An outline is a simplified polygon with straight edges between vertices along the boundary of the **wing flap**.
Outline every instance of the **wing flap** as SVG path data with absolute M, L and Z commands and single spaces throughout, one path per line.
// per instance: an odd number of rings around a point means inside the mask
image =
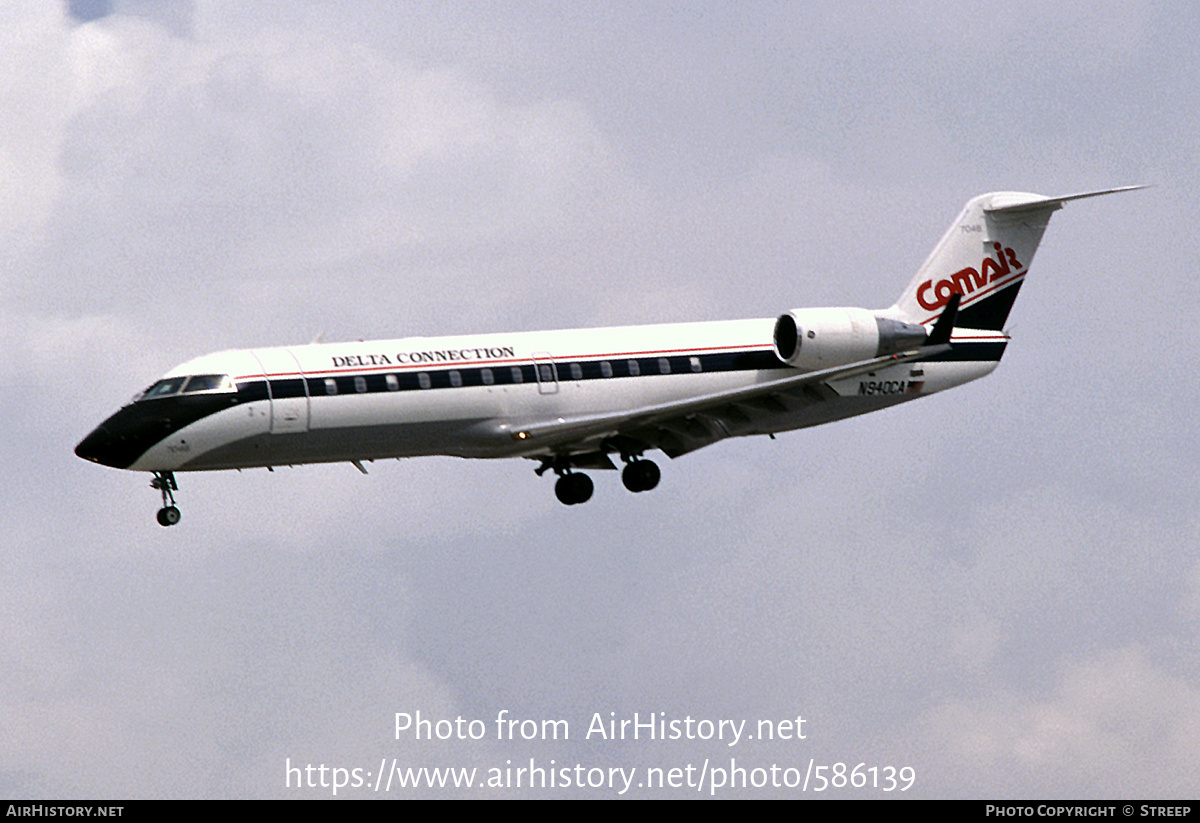
M 942 344 L 786 377 L 777 380 L 633 410 L 499 424 L 495 432 L 508 434 L 516 441 L 529 445 L 528 454 L 571 453 L 603 450 L 605 441 L 625 437 L 660 448 L 673 457 L 746 430 L 761 413 L 783 414 L 824 399 L 828 382 L 845 378 L 948 351 L 951 346 Z M 732 409 L 733 413 L 721 413 L 724 408 Z M 712 425 L 705 425 L 704 420 L 715 421 Z

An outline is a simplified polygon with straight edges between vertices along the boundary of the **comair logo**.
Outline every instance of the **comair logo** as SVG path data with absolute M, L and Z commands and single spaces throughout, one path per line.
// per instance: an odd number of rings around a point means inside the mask
M 916 298 L 922 308 L 932 311 L 942 308 L 953 294 L 960 293 L 969 298 L 974 291 L 1010 275 L 1024 274 L 1023 270 L 1024 266 L 1017 259 L 1013 249 L 1001 246 L 998 242 L 993 244 L 999 262 L 989 257 L 984 257 L 979 269 L 968 267 L 957 271 L 947 279 L 937 281 L 927 280 L 918 287 Z

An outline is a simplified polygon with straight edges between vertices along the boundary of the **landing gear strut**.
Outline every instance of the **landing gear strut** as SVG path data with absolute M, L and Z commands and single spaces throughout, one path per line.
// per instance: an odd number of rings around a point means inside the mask
M 570 458 L 562 456 L 541 458 L 541 465 L 534 471 L 539 477 L 552 469 L 558 476 L 555 486 L 555 493 L 560 502 L 569 506 L 586 502 L 593 496 L 594 484 L 588 475 L 576 472 Z M 622 482 L 628 490 L 635 493 L 649 491 L 657 486 L 661 477 L 661 472 L 657 464 L 644 458 L 637 452 L 633 453 L 622 451 L 620 456 L 626 463 L 621 473 Z M 612 463 L 608 462 L 606 467 L 613 468 Z
M 650 490 L 656 487 L 661 477 L 661 473 L 657 465 L 652 461 L 640 458 L 636 458 L 629 461 L 622 471 L 621 475 L 624 486 L 631 492 L 642 492 Z
M 178 487 L 172 472 L 154 472 L 154 478 L 151 483 L 151 487 L 161 491 L 163 506 L 157 513 L 157 522 L 164 527 L 176 525 L 181 519 L 181 514 L 175 503 L 173 493 Z
M 588 475 L 575 473 L 569 460 L 562 457 L 542 458 L 542 464 L 534 471 L 539 477 L 548 471 L 553 470 L 559 477 L 555 485 L 555 492 L 558 499 L 565 505 L 575 505 L 583 503 L 590 499 L 594 490 L 594 484 Z

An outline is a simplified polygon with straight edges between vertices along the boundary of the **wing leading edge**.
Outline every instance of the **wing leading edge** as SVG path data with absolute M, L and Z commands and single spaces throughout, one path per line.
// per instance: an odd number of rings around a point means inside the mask
M 514 441 L 530 445 L 529 457 L 599 453 L 589 464 L 604 468 L 613 467 L 606 455 L 610 450 L 632 455 L 654 447 L 674 458 L 731 436 L 768 433 L 778 430 L 769 420 L 833 398 L 837 393 L 827 384 L 921 358 L 934 357 L 949 351 L 961 295 L 954 294 L 930 331 L 926 344 L 914 349 L 692 398 L 626 411 L 517 422 L 497 422 L 495 434 L 507 433 Z
M 612 451 L 637 454 L 644 449 L 658 448 L 673 458 L 731 436 L 775 431 L 764 419 L 791 412 L 829 398 L 833 392 L 827 383 L 949 351 L 951 346 L 945 343 L 782 378 L 754 385 L 627 411 L 516 422 L 497 422 L 493 430 L 529 447 L 526 456 L 543 458 Z

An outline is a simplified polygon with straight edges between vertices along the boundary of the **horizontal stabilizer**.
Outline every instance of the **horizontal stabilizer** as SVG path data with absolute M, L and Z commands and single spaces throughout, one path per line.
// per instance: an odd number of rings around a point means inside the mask
M 990 204 L 983 207 L 984 212 L 991 214 L 1019 212 L 1025 210 L 1059 209 L 1066 202 L 1104 195 L 1142 189 L 1149 187 L 1144 185 L 1127 186 L 1055 197 L 1044 197 L 1039 195 L 1017 194 L 1000 194 L 995 196 Z

